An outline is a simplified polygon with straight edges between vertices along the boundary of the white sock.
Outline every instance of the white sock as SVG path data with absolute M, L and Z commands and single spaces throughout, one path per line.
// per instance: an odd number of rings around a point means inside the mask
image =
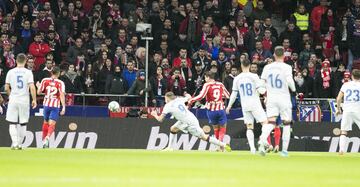
M 21 145 L 22 145 L 22 144 L 24 140 L 24 136 L 25 138 L 27 126 L 25 125 L 21 126 L 23 125 L 17 125 L 18 135 L 18 144 Z
M 18 132 L 16 126 L 17 125 L 11 124 L 9 126 L 9 133 L 11 137 L 12 142 L 12 146 L 17 146 L 18 144 Z
M 344 152 L 344 153 L 348 151 L 346 149 L 345 151 L 346 142 L 347 144 L 347 139 L 346 135 L 342 135 L 340 136 L 339 145 L 339 152 Z
M 170 133 L 169 138 L 169 142 L 168 146 L 169 148 L 173 148 L 175 138 L 177 134 Z
M 252 129 L 248 129 L 246 132 L 246 134 L 250 148 L 250 150 L 255 150 L 254 138 L 254 134 Z
M 219 146 L 223 146 L 222 147 L 226 145 L 224 142 L 222 142 L 215 138 L 211 136 L 209 138 L 209 142 L 212 144 Z
M 262 126 L 262 133 L 260 137 L 260 142 L 264 144 L 267 144 L 267 139 L 270 134 L 274 128 L 274 125 L 270 124 L 266 124 Z
M 291 131 L 290 130 L 290 125 L 284 125 L 283 129 L 282 142 L 283 140 L 282 149 L 283 151 L 287 151 L 288 149 L 289 144 L 290 140 Z

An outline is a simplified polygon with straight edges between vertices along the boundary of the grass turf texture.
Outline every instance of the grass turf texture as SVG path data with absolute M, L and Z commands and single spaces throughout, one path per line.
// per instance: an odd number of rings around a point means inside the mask
M 336 153 L 318 153 L 290 152 L 290 157 L 284 158 L 277 154 L 272 153 L 264 157 L 257 155 L 252 155 L 248 152 L 242 152 L 234 151 L 230 153 L 187 151 L 164 152 L 140 150 L 101 149 L 93 150 L 49 149 L 27 149 L 20 151 L 0 147 L 0 187 L 22 186 L 33 187 L 52 186 L 75 186 L 79 187 L 102 186 L 164 186 L 168 187 L 181 186 L 198 186 L 202 185 L 219 187 L 238 186 L 264 186 L 268 187 L 303 186 L 335 186 L 360 186 L 360 154 L 347 154 L 339 157 Z

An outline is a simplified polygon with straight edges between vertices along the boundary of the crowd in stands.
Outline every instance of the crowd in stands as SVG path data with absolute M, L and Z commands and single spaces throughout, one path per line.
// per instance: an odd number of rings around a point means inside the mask
M 2 0 L 0 4 L 0 86 L 4 85 L 7 70 L 15 67 L 16 54 L 26 53 L 28 57 L 27 67 L 33 71 L 36 82 L 40 82 L 42 78 L 50 76 L 51 69 L 58 65 L 62 70 L 60 79 L 65 82 L 67 93 L 127 94 L 144 96 L 147 91 L 150 97 L 150 103 L 158 106 L 164 104 L 155 97 L 164 95 L 168 91 L 172 91 L 177 95 L 181 95 L 185 92 L 192 94 L 199 91 L 204 83 L 203 72 L 208 71 L 216 72 L 216 79 L 222 82 L 231 92 L 233 78 L 241 72 L 240 63 L 246 59 L 252 62 L 251 71 L 260 75 L 264 66 L 273 61 L 272 53 L 275 46 L 280 45 L 285 48 L 285 63 L 292 65 L 297 89 L 296 95 L 301 98 L 334 98 L 343 83 L 349 81 L 351 69 L 360 67 L 360 0 L 247 0 L 126 0 Z M 149 43 L 149 71 L 144 72 L 146 49 L 140 33 L 135 31 L 138 23 L 148 23 L 152 25 L 151 35 L 155 39 Z M 143 99 L 123 99 L 121 104 L 143 104 Z M 279 20 L 286 28 L 276 28 L 273 24 L 275 15 L 280 16 Z M 148 89 L 145 89 L 145 76 L 147 72 L 149 77 Z

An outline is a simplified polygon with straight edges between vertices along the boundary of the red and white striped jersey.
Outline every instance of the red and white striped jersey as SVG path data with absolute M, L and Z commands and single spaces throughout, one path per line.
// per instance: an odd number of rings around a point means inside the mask
M 44 78 L 41 83 L 41 85 L 39 89 L 43 93 L 45 93 L 45 95 L 43 103 L 44 106 L 61 108 L 60 107 L 60 94 L 63 93 L 65 94 L 65 87 L 64 82 L 58 79 L 48 78 Z
M 223 100 L 223 96 L 226 96 L 224 97 L 229 98 L 230 96 L 229 92 L 227 90 L 224 85 L 220 82 L 215 81 L 213 82 L 205 83 L 199 95 L 193 98 L 189 101 L 191 103 L 197 101 L 199 101 L 205 97 L 206 97 L 206 108 L 211 111 L 213 111 L 224 110 L 225 108 Z

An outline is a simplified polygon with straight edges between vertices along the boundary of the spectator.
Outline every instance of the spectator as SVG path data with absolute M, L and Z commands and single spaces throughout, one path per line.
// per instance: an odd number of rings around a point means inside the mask
M 61 10 L 61 14 L 60 15 L 55 21 L 55 26 L 56 30 L 59 34 L 59 39 L 60 43 L 64 46 L 68 46 L 68 42 L 73 33 L 73 26 L 71 18 L 69 18 L 68 12 L 69 11 L 65 8 Z
M 208 15 L 205 19 L 205 23 L 204 25 L 208 24 L 210 29 L 209 34 L 213 36 L 216 36 L 218 34 L 219 30 L 218 26 L 214 23 L 213 18 L 211 15 Z
M 37 21 L 38 25 L 39 31 L 45 32 L 46 33 L 47 32 L 50 25 L 53 24 L 53 20 L 47 15 L 45 9 L 41 8 L 43 9 L 40 9 Z
M 257 1 L 257 5 L 255 9 L 252 12 L 250 17 L 250 21 L 253 22 L 253 20 L 257 19 L 261 21 L 259 22 L 264 22 L 265 18 L 268 18 L 269 17 L 269 13 L 264 9 L 264 2 L 260 0 L 261 1 Z
M 320 71 L 315 75 L 314 88 L 314 97 L 319 98 L 329 98 L 332 96 L 331 83 L 332 83 L 331 76 L 331 70 L 330 63 L 326 58 L 322 63 L 322 67 Z
M 210 59 L 208 54 L 207 56 L 208 51 L 207 53 L 206 48 L 205 46 L 201 46 L 197 52 L 195 54 L 194 52 L 194 57 L 195 57 L 193 61 L 194 62 L 199 62 L 197 61 L 201 62 L 202 66 L 202 68 L 208 67 L 210 63 L 211 59 L 211 57 Z
M 226 76 L 223 82 L 224 82 L 224 84 L 225 88 L 229 91 L 230 94 L 232 92 L 233 82 L 234 78 L 238 75 L 238 71 L 237 67 L 233 66 L 231 68 L 231 73 Z
M 149 84 L 146 89 L 145 82 L 145 73 L 142 69 L 141 71 L 140 69 L 138 77 L 134 82 L 127 92 L 128 95 L 137 95 L 141 97 L 138 99 L 137 100 L 137 106 L 144 106 L 145 97 L 145 93 L 148 92 L 149 101 L 152 101 L 153 105 L 154 103 L 155 105 L 156 101 L 153 94 L 152 89 L 150 84 Z
M 93 68 L 92 64 L 87 64 L 87 66 L 85 72 L 85 83 L 84 81 L 85 87 L 85 93 L 90 94 L 94 94 L 95 92 L 96 89 L 97 91 L 96 84 L 97 80 L 96 79 L 97 76 L 94 71 Z
M 307 82 L 306 83 L 306 79 L 303 76 L 302 72 L 296 72 L 295 76 L 294 76 L 296 91 L 298 95 L 299 98 L 308 98 L 309 96 L 309 89 L 308 91 L 309 86 Z
M 217 59 L 218 57 L 219 51 L 219 47 L 215 46 L 214 47 L 213 41 L 213 37 L 208 35 L 207 37 L 206 35 L 206 43 L 205 43 L 199 48 L 203 47 L 206 50 L 207 54 L 207 58 Z
M 260 75 L 259 74 L 258 67 L 258 64 L 255 63 L 251 63 L 250 68 L 250 72 L 256 74 Z
M 71 64 L 75 64 L 76 60 L 76 56 L 77 57 L 79 53 L 84 54 L 86 54 L 86 51 L 84 47 L 83 46 L 83 42 L 81 38 L 77 38 L 75 42 L 75 45 L 74 46 L 70 46 L 68 49 L 67 54 L 67 62 Z
M 306 88 L 305 89 L 304 98 L 311 98 L 315 97 L 313 95 L 314 84 L 314 80 L 313 78 L 309 76 L 309 70 L 307 68 L 303 68 L 305 69 L 302 69 L 301 74 L 302 72 L 302 76 L 304 79 L 304 84 Z
M 31 29 L 31 22 L 29 20 L 25 20 L 23 24 L 23 29 L 20 29 L 19 34 L 19 39 L 21 44 L 25 50 L 25 52 L 27 52 L 29 48 L 29 44 L 30 45 L 35 32 Z
M 286 38 L 282 40 L 282 46 L 283 46 L 285 51 L 284 54 L 284 62 L 286 62 L 291 59 L 291 55 L 294 50 L 291 47 L 290 49 L 291 44 L 289 39 L 287 38 Z
M 267 28 L 266 28 L 264 32 L 264 37 L 263 37 L 261 42 L 264 50 L 269 51 L 271 52 L 275 46 L 276 44 L 276 38 L 272 36 L 271 30 Z
M 333 88 L 332 91 L 333 91 L 332 95 L 335 96 L 339 93 L 341 86 L 346 82 L 350 81 L 351 75 L 349 71 L 346 71 L 345 66 L 344 64 L 339 64 L 336 71 L 334 72 L 332 72 L 332 84 Z
M 154 53 L 153 57 L 150 61 L 148 67 L 149 77 L 157 76 L 158 67 L 161 65 L 161 59 L 162 61 L 161 54 L 156 52 L 157 53 Z M 162 68 L 161 71 L 162 73 Z
M 262 29 L 264 30 L 269 29 L 271 33 L 271 35 L 273 38 L 274 36 L 277 41 L 278 37 L 278 33 L 277 29 L 273 26 L 271 17 L 267 17 L 262 25 Z
M 128 86 L 133 85 L 133 81 L 134 82 L 136 78 L 136 74 L 137 72 L 134 68 L 134 61 L 132 60 L 130 61 L 128 61 L 126 65 L 126 69 L 122 71 L 122 76 L 125 80 Z
M 103 23 L 103 21 L 100 15 L 102 14 L 97 10 L 94 10 L 94 11 L 90 19 L 90 25 L 92 28 L 91 32 L 92 31 L 94 33 L 96 33 L 97 29 L 101 28 L 101 27 Z
M 255 19 L 253 23 L 253 25 L 249 30 L 245 38 L 245 46 L 247 46 L 247 51 L 250 52 L 254 50 L 255 48 L 255 42 L 263 37 L 264 33 L 263 29 L 260 26 L 260 20 L 256 19 Z
M 290 45 L 289 47 L 297 52 L 299 52 L 300 49 L 298 45 L 300 43 L 301 39 L 301 35 L 300 31 L 296 28 L 294 23 L 293 22 L 289 22 L 287 26 L 287 29 L 280 34 L 279 41 L 280 42 L 284 41 L 284 39 L 289 39 Z
M 112 63 L 110 59 L 106 59 L 106 60 L 103 66 L 101 66 L 100 70 L 97 75 L 97 93 L 102 94 L 106 93 L 105 92 L 106 84 L 107 77 L 113 73 L 113 68 Z
M 121 46 L 119 47 L 125 48 L 127 41 L 126 30 L 124 28 L 120 28 L 118 32 L 118 36 L 114 43 L 115 43 L 116 46 Z
M 49 33 L 48 31 L 47 36 L 45 42 L 49 45 L 51 52 L 52 53 L 53 53 L 56 64 L 60 64 L 61 62 L 62 57 L 61 56 L 61 48 L 60 43 L 59 41 L 55 39 L 56 35 L 55 31 L 49 30 Z
M 237 19 L 236 28 L 236 32 L 235 39 L 237 48 L 238 46 L 239 52 L 244 52 L 244 50 L 246 50 L 244 43 L 245 45 L 245 38 L 249 30 L 247 23 L 245 18 L 239 18 Z
M 46 54 L 50 52 L 51 50 L 51 49 L 48 44 L 43 42 L 42 36 L 40 33 L 36 33 L 34 38 L 34 42 L 30 44 L 29 49 L 29 53 L 34 57 L 35 67 L 36 71 L 40 70 L 40 66 L 45 63 L 46 59 L 45 58 Z
M 187 92 L 193 95 L 197 95 L 201 90 L 202 86 L 203 85 L 205 81 L 203 76 L 204 70 L 202 67 L 202 63 L 200 61 L 196 61 L 194 64 L 195 67 L 192 73 L 192 78 L 191 80 L 187 82 Z M 197 93 L 193 93 L 195 92 L 196 89 L 197 91 Z
M 100 26 L 98 29 L 97 27 L 96 33 L 94 33 L 92 40 L 92 42 L 94 46 L 94 51 L 96 55 L 100 50 L 101 46 L 101 44 L 104 42 L 105 36 L 103 32 L 103 30 Z
M 341 20 L 341 24 L 338 24 L 337 28 L 335 30 L 335 36 L 334 40 L 335 46 L 334 45 L 335 55 L 335 60 L 342 60 L 342 62 L 346 67 L 348 58 L 349 43 L 348 40 L 349 35 L 347 26 L 348 22 L 348 20 L 344 15 Z
M 45 78 L 47 78 L 51 77 L 51 70 L 52 72 L 54 62 L 52 60 L 48 59 L 47 59 L 45 64 L 45 68 L 43 69 L 39 72 L 38 71 L 38 76 L 37 76 L 39 83 Z
M 349 42 L 350 40 L 349 45 L 350 50 L 349 57 L 348 61 L 349 61 L 347 68 L 350 72 L 352 69 L 353 61 L 358 61 L 360 58 L 360 17 L 358 18 L 356 18 L 354 27 L 349 31 Z
M 65 85 L 65 92 L 68 93 L 79 93 L 83 91 L 82 88 L 82 83 L 80 78 L 75 70 L 75 66 L 72 64 L 70 64 L 67 69 L 68 70 L 63 71 L 62 75 L 58 78 L 63 81 Z
M 172 65 L 173 68 L 177 68 L 181 67 L 181 64 L 185 63 L 187 67 L 191 68 L 192 66 L 191 59 L 187 57 L 187 49 L 185 48 L 181 48 L 179 52 L 179 56 L 174 59 Z
M 305 5 L 303 4 L 299 4 L 297 10 L 292 16 L 290 20 L 294 22 L 295 24 L 299 29 L 302 34 L 307 33 L 308 33 L 309 29 L 309 13 L 306 12 Z
M 186 51 L 191 51 L 191 45 L 188 41 L 187 43 L 187 35 L 184 33 L 179 33 L 178 37 L 173 43 L 174 48 L 173 49 L 173 53 L 175 54 L 180 53 L 178 52 L 182 49 L 188 50 Z
M 107 76 L 105 89 L 105 93 L 108 94 L 125 94 L 127 91 L 128 87 L 125 80 L 122 78 L 121 74 L 121 70 L 120 66 L 115 66 L 114 71 L 114 73 Z M 124 103 L 124 99 L 123 97 L 117 98 L 119 97 L 110 97 L 110 101 L 112 101 L 116 100 L 120 101 L 120 105 L 123 105 Z
M 15 67 L 16 65 L 15 56 L 12 50 L 12 46 L 10 42 L 8 40 L 4 40 L 3 42 L 3 46 L 1 58 L 0 59 L 3 65 L 3 69 L 4 67 L 6 72 L 11 69 Z
M 168 83 L 168 91 L 172 91 L 175 95 L 182 96 L 186 90 L 186 82 L 183 76 L 182 76 L 179 68 L 174 68 L 172 76 L 169 78 Z
M 195 11 L 191 10 L 193 11 L 190 11 L 188 16 L 180 23 L 179 32 L 180 33 L 187 33 L 187 38 L 186 38 L 188 43 L 194 43 L 197 37 L 199 37 L 201 32 L 201 25 L 200 21 L 196 15 Z
M 156 75 L 151 77 L 150 80 L 150 82 L 152 90 L 153 93 L 156 98 L 157 103 L 156 106 L 163 106 L 164 104 L 164 99 L 160 96 L 164 96 L 167 91 L 167 86 L 168 84 L 166 76 L 165 78 L 163 73 L 163 69 L 161 66 L 157 66 L 156 73 Z
M 272 56 L 271 52 L 267 50 L 264 50 L 263 45 L 261 40 L 257 40 L 259 41 L 256 41 L 255 45 L 255 49 L 256 50 L 252 51 L 251 55 L 252 59 L 256 54 L 259 58 L 259 61 L 263 61 L 268 58 L 271 58 Z
M 301 68 L 301 66 L 299 60 L 299 56 L 296 52 L 292 52 L 290 60 L 286 62 L 286 63 L 292 67 L 294 75 L 297 73 L 295 72 L 300 72 Z
M 334 14 L 333 10 L 329 9 L 328 8 L 322 16 L 320 24 L 320 30 L 323 49 L 323 56 L 333 62 L 334 60 L 334 40 L 335 30 L 337 23 L 336 14 Z
M 221 51 L 223 51 L 227 57 L 231 57 L 231 56 L 236 54 L 236 46 L 235 46 L 233 41 L 235 40 L 230 36 L 229 35 L 225 37 L 225 41 L 221 47 Z
M 299 59 L 300 66 L 301 68 L 305 68 L 306 67 L 308 62 L 310 58 L 310 55 L 315 53 L 314 52 L 312 48 L 311 49 L 311 44 L 310 42 L 306 42 L 304 46 L 304 49 L 300 52 Z
M 328 8 L 327 5 L 328 4 L 327 0 L 320 0 L 320 5 L 315 7 L 312 11 L 311 14 L 311 15 L 312 31 L 314 34 L 314 40 L 315 44 L 318 44 L 320 41 L 320 27 L 322 15 L 325 13 Z

